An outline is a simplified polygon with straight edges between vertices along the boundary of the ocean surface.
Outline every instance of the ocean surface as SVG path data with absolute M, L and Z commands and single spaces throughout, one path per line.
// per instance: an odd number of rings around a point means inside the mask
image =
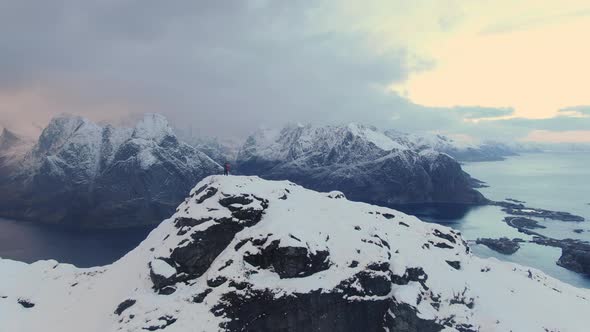
M 574 153 L 540 153 L 511 157 L 504 161 L 468 163 L 463 165 L 464 169 L 474 177 L 487 183 L 489 187 L 480 190 L 487 197 L 496 201 L 511 198 L 525 201 L 527 206 L 532 207 L 570 212 L 585 217 L 587 221 L 579 223 L 537 219 L 542 224 L 548 228 L 535 230 L 552 238 L 577 238 L 590 241 L 590 166 L 590 154 Z M 57 228 L 29 223 L 0 219 L 0 257 L 29 262 L 44 259 L 52 259 L 82 267 L 100 266 L 114 262 L 139 244 L 149 234 L 150 228 L 100 231 L 83 231 Z M 401 209 L 426 221 L 442 224 L 459 230 L 468 241 L 476 255 L 495 258 L 537 268 L 554 277 L 578 287 L 590 288 L 590 279 L 560 267 L 555 264 L 561 253 L 561 249 L 526 243 L 521 245 L 521 249 L 513 255 L 500 254 L 474 242 L 479 237 L 502 237 L 530 239 L 528 235 L 522 234 L 502 221 L 506 215 L 499 207 L 487 206 L 470 208 L 454 205 L 417 205 Z M 584 233 L 576 234 L 573 229 L 584 229 Z
M 590 154 L 578 153 L 536 153 L 512 157 L 504 161 L 467 163 L 462 166 L 472 176 L 486 183 L 490 187 L 479 189 L 487 198 L 500 201 L 509 198 L 525 201 L 527 207 L 539 208 L 569 212 L 586 218 L 585 222 L 567 222 L 532 218 L 548 228 L 534 230 L 541 234 L 558 239 L 573 238 L 590 241 Z M 497 238 L 502 237 L 530 239 L 530 236 L 520 233 L 502 221 L 506 214 L 499 207 L 485 206 L 468 209 L 449 206 L 416 208 L 414 213 L 424 220 L 441 224 L 458 229 L 469 242 L 475 254 L 482 257 L 491 257 L 537 268 L 554 277 L 578 287 L 590 288 L 590 279 L 556 265 L 562 249 L 527 243 L 521 244 L 521 249 L 512 255 L 504 255 L 491 250 L 483 245 L 476 245 L 473 241 L 481 237 Z M 574 229 L 584 229 L 582 234 L 575 233 Z

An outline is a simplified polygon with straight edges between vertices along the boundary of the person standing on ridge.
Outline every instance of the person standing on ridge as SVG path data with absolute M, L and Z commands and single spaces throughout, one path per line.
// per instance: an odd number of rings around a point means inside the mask
M 229 175 L 230 170 L 231 166 L 229 162 L 226 162 L 224 166 L 224 175 L 227 176 Z

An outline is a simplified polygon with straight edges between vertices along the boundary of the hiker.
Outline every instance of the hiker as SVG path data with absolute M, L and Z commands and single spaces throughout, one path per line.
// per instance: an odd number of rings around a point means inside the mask
M 229 162 L 226 162 L 224 166 L 224 175 L 227 176 L 229 175 L 230 170 L 231 166 Z

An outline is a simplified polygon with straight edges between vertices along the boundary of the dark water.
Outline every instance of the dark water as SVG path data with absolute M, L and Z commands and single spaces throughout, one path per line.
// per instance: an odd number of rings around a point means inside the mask
M 474 177 L 487 183 L 491 187 L 480 190 L 484 195 L 493 200 L 503 200 L 507 198 L 513 198 L 525 201 L 527 206 L 568 212 L 583 216 L 587 221 L 578 223 L 536 219 L 539 223 L 548 228 L 536 230 L 540 233 L 557 239 L 574 238 L 590 241 L 590 185 L 590 155 L 577 153 L 543 153 L 541 154 L 528 154 L 510 158 L 505 161 L 470 163 L 464 164 L 464 169 Z M 482 257 L 491 257 L 537 268 L 554 277 L 578 287 L 590 288 L 590 278 L 581 275 L 556 265 L 562 249 L 526 243 L 522 245 L 520 250 L 512 255 L 504 255 L 491 250 L 483 245 L 477 245 L 473 242 L 478 238 L 485 237 L 497 238 L 502 237 L 528 239 L 532 238 L 519 232 L 502 221 L 506 214 L 499 207 L 493 206 L 470 207 L 451 205 L 428 205 L 403 208 L 404 212 L 415 215 L 425 221 L 439 223 L 459 230 L 469 242 L 475 254 Z M 574 229 L 584 229 L 582 234 L 575 233 Z
M 81 267 L 89 267 L 110 264 L 123 256 L 146 238 L 152 228 L 142 228 L 119 230 L 98 230 L 88 231 L 58 228 L 54 226 L 47 226 L 26 222 L 18 222 L 0 218 L 0 257 L 31 263 L 38 260 L 54 259 L 62 263 L 69 263 Z

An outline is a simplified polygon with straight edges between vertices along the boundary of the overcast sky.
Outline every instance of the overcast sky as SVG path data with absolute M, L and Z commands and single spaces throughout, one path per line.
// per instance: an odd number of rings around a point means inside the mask
M 586 1 L 488 0 L 227 0 L 205 1 L 108 0 L 96 1 L 74 0 L 0 0 L 0 125 L 25 134 L 34 134 L 56 114 L 69 113 L 117 123 L 149 111 L 165 114 L 175 126 L 212 136 L 242 136 L 260 127 L 280 126 L 287 122 L 336 123 L 358 122 L 406 131 L 440 132 L 465 137 L 544 141 L 590 141 L 590 63 L 590 44 L 587 40 L 590 29 L 590 7 Z

